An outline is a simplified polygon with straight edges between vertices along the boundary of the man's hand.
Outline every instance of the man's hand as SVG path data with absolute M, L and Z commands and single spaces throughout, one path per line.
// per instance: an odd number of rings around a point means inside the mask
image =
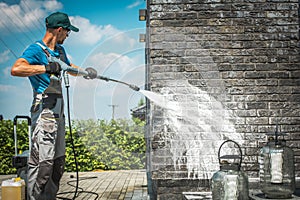
M 57 62 L 49 62 L 49 64 L 45 66 L 46 70 L 46 73 L 50 74 L 54 74 L 56 75 L 60 74 L 61 70 L 62 70 L 60 64 Z
M 84 70 L 89 73 L 88 74 L 87 76 L 82 76 L 86 79 L 95 79 L 97 76 L 97 72 L 94 68 L 90 67 L 89 67 Z

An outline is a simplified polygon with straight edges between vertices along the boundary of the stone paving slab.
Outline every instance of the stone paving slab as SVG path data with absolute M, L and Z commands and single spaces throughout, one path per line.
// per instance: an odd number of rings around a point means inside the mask
M 79 181 L 77 193 L 76 200 L 142 200 L 148 200 L 147 185 L 146 170 L 120 170 L 116 171 L 89 172 L 79 172 Z M 57 199 L 65 199 L 63 200 L 73 199 L 75 193 L 76 185 L 76 173 L 64 173 L 63 177 L 60 184 L 60 189 L 58 194 Z M 0 181 L 6 180 L 10 178 L 15 177 L 15 175 L 4 175 L 0 177 Z

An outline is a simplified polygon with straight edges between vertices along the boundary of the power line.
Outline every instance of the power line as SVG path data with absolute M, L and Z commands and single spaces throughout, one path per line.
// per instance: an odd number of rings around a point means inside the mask
M 22 20 L 16 12 L 12 7 L 8 7 L 11 11 L 11 13 L 15 16 L 13 17 L 8 15 L 5 11 L 3 7 L 0 7 L 1 13 L 2 13 L 6 16 L 6 20 L 7 19 L 17 18 L 20 23 L 25 27 L 25 29 L 29 30 L 28 32 L 35 38 L 37 38 L 36 34 L 33 33 L 32 29 L 29 28 Z M 17 36 L 16 32 L 12 31 L 11 26 L 8 26 L 6 22 L 5 17 L 1 18 L 3 26 L 15 40 L 16 41 L 24 48 L 27 46 L 20 40 L 18 34 Z M 8 50 L 17 58 L 17 56 L 15 52 L 10 48 L 7 42 L 6 43 L 4 37 L 0 38 L 1 41 Z M 31 38 L 26 31 L 23 31 L 23 36 L 28 39 L 29 42 L 32 42 L 34 39 Z M 20 3 L 19 7 L 25 15 L 26 12 L 25 12 L 24 8 L 23 8 Z M 27 7 L 30 12 L 30 9 L 24 0 L 22 5 L 27 6 Z M 35 24 L 36 26 L 38 21 L 39 23 L 39 21 L 35 15 L 34 16 L 36 20 Z M 13 23 L 14 25 L 17 29 L 19 28 L 16 23 Z M 42 34 L 41 28 L 38 28 L 39 32 L 41 32 Z M 36 27 L 40 27 L 42 26 L 38 26 Z M 16 4 L 18 4 L 17 1 Z
M 13 49 L 10 49 L 8 45 L 3 41 L 1 37 L 0 36 L 0 40 L 9 51 L 13 54 L 16 59 L 18 58 L 16 54 L 11 50 Z
M 37 25 L 36 27 L 44 27 L 44 25 L 40 20 L 35 14 L 35 12 L 33 12 L 33 17 L 35 18 L 34 22 L 36 26 Z M 31 10 L 26 1 L 22 1 L 20 2 L 20 7 L 24 14 L 26 13 L 25 9 L 21 6 L 21 3 L 22 2 L 25 7 L 30 11 Z M 38 28 L 39 32 L 42 34 L 43 34 L 43 30 L 40 28 Z M 15 0 L 16 4 L 18 4 L 17 0 Z
M 16 34 L 10 29 L 10 27 L 5 24 L 6 23 L 2 21 L 3 24 L 8 32 L 12 35 Z M 15 37 L 18 42 L 22 45 L 23 45 L 23 47 L 27 46 L 18 38 L 20 37 Z M 30 39 L 29 36 L 27 34 L 27 39 L 31 40 Z
M 10 27 L 6 25 L 5 21 L 2 20 L 2 22 L 6 29 L 13 35 L 16 35 L 13 31 L 12 32 Z M 32 40 L 29 36 L 28 34 L 24 33 L 25 37 L 31 42 Z M 4 13 L 8 19 L 9 18 L 10 18 L 3 10 L 0 6 L 1 12 L 2 13 Z M 20 42 L 23 46 L 24 47 L 27 45 L 24 45 L 20 40 L 19 41 L 17 36 L 15 36 L 16 40 Z M 15 24 L 13 25 L 17 28 L 18 28 Z
M 36 38 L 37 38 L 39 37 L 35 35 L 35 31 L 34 33 L 30 28 L 30 27 L 27 26 L 26 23 L 23 22 L 15 11 L 16 10 L 12 7 L 10 7 L 10 11 L 11 9 L 17 19 L 22 23 L 20 24 L 23 24 L 26 29 L 29 30 L 30 33 Z

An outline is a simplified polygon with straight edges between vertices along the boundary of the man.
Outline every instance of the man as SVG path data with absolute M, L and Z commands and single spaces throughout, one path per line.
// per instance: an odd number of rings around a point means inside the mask
M 59 183 L 64 170 L 65 158 L 65 122 L 61 81 L 61 65 L 57 62 L 48 62 L 49 55 L 59 58 L 71 67 L 79 68 L 70 63 L 63 47 L 61 46 L 70 33 L 70 31 L 78 32 L 80 30 L 71 24 L 68 15 L 59 11 L 50 15 L 45 19 L 46 23 L 46 32 L 42 40 L 30 45 L 16 61 L 12 67 L 11 72 L 12 76 L 28 77 L 32 85 L 34 97 L 33 103 L 31 108 L 32 128 L 32 143 L 31 152 L 28 163 L 28 182 L 27 186 L 28 196 L 28 200 L 54 200 L 59 189 Z M 84 77 L 87 79 L 93 79 L 97 77 L 97 72 L 92 68 L 87 68 L 88 75 Z

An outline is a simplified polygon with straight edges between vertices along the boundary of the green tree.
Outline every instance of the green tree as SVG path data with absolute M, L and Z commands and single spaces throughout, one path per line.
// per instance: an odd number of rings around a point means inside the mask
M 77 154 L 87 155 L 83 157 L 77 156 L 78 162 L 82 166 L 79 170 L 86 171 L 101 169 L 135 169 L 144 168 L 145 156 L 145 143 L 143 131 L 143 128 L 139 128 L 144 125 L 142 124 L 131 123 L 127 120 L 113 120 L 109 122 L 102 120 L 97 121 L 91 120 L 82 120 L 78 121 L 73 121 L 74 138 Z M 67 171 L 74 171 L 75 164 L 71 160 L 67 163 L 73 163 L 67 166 Z M 68 142 L 67 149 L 67 155 L 72 155 L 72 149 Z M 135 132 L 135 130 L 141 131 L 143 132 Z M 90 162 L 86 165 L 83 163 Z

